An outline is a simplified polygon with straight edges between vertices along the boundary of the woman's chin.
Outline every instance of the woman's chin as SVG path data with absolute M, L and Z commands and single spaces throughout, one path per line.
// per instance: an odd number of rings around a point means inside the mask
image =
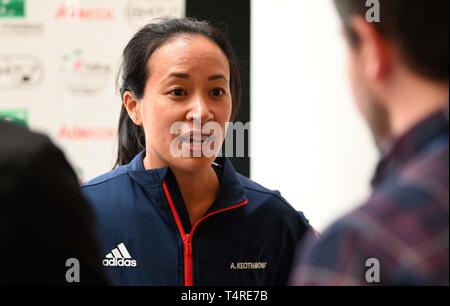
M 187 172 L 196 172 L 204 170 L 210 167 L 212 163 L 215 159 L 215 157 L 207 157 L 203 156 L 201 157 L 180 157 L 175 160 L 172 165 L 174 167 Z

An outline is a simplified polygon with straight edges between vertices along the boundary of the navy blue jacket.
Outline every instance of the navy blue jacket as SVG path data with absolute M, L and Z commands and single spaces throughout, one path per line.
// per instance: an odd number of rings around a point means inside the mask
M 279 192 L 269 190 L 235 172 L 230 161 L 225 158 L 217 158 L 217 171 L 220 182 L 220 188 L 216 199 L 206 214 L 196 224 L 192 225 L 180 191 L 172 171 L 168 168 L 145 170 L 143 164 L 144 151 L 135 157 L 128 165 L 122 166 L 83 185 L 83 191 L 90 201 L 96 215 L 99 234 L 102 244 L 104 255 L 103 263 L 114 284 L 123 285 L 284 285 L 288 278 L 293 256 L 298 243 L 310 227 L 307 220 L 280 196 Z

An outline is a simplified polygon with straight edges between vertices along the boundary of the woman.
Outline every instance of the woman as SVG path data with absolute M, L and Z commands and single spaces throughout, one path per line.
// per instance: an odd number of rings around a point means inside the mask
M 234 51 L 222 33 L 205 22 L 185 18 L 168 20 L 146 26 L 136 33 L 124 50 L 121 69 L 120 90 L 123 102 L 119 125 L 118 168 L 85 184 L 82 188 L 94 206 L 105 256 L 103 263 L 116 285 L 283 285 L 287 279 L 295 247 L 309 227 L 307 220 L 284 200 L 278 192 L 269 190 L 236 173 L 228 158 L 214 158 L 223 141 L 226 123 L 234 118 L 239 105 L 240 79 Z M 217 127 L 213 133 L 204 127 L 210 123 Z M 204 154 L 203 148 L 211 148 L 215 154 Z

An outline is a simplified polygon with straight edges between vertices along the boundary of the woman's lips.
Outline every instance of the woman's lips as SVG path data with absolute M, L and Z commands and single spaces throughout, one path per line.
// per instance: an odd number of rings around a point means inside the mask
M 213 142 L 214 138 L 214 135 L 208 134 L 204 134 L 196 132 L 189 132 L 191 133 L 186 133 L 182 135 L 181 134 L 181 139 L 183 147 L 190 150 L 192 152 L 194 152 L 194 156 L 199 156 L 203 155 L 201 153 L 204 145 L 209 145 Z
M 209 141 L 214 138 L 214 135 L 208 134 L 203 134 L 199 132 L 189 132 L 191 133 L 186 133 L 182 135 L 181 134 L 181 139 L 183 142 L 190 143 L 201 143 L 207 141 Z

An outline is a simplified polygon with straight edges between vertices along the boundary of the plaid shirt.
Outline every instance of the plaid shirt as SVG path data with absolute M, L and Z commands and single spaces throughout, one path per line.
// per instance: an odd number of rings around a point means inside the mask
M 309 239 L 303 247 L 303 251 L 291 279 L 292 285 L 449 285 L 449 157 L 448 144 L 449 140 L 448 111 L 435 114 L 423 121 L 395 142 L 390 152 L 379 164 L 374 178 L 372 182 L 373 192 L 367 202 L 332 225 L 318 239 Z

